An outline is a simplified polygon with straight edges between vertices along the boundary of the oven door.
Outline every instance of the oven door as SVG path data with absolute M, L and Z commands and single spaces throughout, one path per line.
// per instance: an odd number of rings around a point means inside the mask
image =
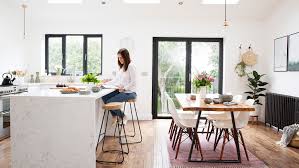
M 0 142 L 3 139 L 8 138 L 10 135 L 10 97 L 8 96 L 1 96 L 0 99 Z

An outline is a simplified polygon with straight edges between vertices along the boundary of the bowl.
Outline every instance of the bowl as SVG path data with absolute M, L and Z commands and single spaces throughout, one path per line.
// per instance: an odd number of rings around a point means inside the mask
M 233 96 L 231 95 L 220 95 L 220 98 L 221 102 L 231 102 L 233 100 Z
M 90 91 L 88 90 L 80 90 L 79 93 L 81 95 L 89 95 L 90 93 Z
M 214 104 L 218 104 L 222 103 L 220 99 L 218 98 L 214 98 L 213 100 Z
M 96 93 L 100 91 L 101 89 L 101 88 L 97 86 L 93 86 L 91 89 L 93 93 Z
M 204 101 L 206 104 L 209 104 L 213 102 L 214 101 L 210 98 L 205 98 Z
M 190 95 L 190 99 L 192 100 L 196 100 L 196 95 Z

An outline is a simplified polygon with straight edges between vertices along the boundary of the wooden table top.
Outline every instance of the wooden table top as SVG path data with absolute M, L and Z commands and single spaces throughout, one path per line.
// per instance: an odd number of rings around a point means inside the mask
M 191 94 L 184 94 L 179 93 L 181 94 L 175 94 L 175 95 L 183 110 L 184 111 L 235 111 L 246 112 L 255 111 L 255 110 L 254 106 L 249 106 L 244 104 L 240 104 L 236 105 L 226 106 L 222 104 L 206 104 L 204 103 L 204 99 L 199 98 L 199 95 L 196 95 L 196 100 L 191 100 L 190 97 Z

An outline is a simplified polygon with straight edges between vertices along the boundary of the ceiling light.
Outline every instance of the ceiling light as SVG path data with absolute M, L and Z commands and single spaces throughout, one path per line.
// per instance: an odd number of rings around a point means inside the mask
M 204 4 L 225 4 L 225 0 L 202 0 L 201 3 Z M 227 4 L 239 4 L 239 1 L 241 0 L 227 0 Z
M 81 4 L 83 0 L 48 0 L 48 3 L 51 4 Z
M 137 4 L 159 4 L 160 2 L 160 0 L 123 0 L 124 3 Z

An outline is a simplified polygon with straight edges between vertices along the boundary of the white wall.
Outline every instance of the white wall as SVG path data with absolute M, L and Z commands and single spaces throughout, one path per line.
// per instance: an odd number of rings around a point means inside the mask
M 202 16 L 197 14 L 196 9 L 188 12 L 188 8 L 183 9 L 176 6 L 165 6 L 159 7 L 148 5 L 150 6 L 124 6 L 118 5 L 103 7 L 87 5 L 72 5 L 68 6 L 62 5 L 49 5 L 37 4 L 41 1 L 32 1 L 28 11 L 28 36 L 25 46 L 26 59 L 25 66 L 30 73 L 38 71 L 44 72 L 44 35 L 50 33 L 75 33 L 103 34 L 103 73 L 104 77 L 111 76 L 111 72 L 117 68 L 116 63 L 116 53 L 120 46 L 120 39 L 127 37 L 133 39 L 135 45 L 133 51 L 131 51 L 132 58 L 137 67 L 138 73 L 137 81 L 138 83 L 138 101 L 137 105 L 142 119 L 151 119 L 152 79 L 152 37 L 224 37 L 225 52 L 224 57 L 224 92 L 230 92 L 234 94 L 239 94 L 247 91 L 245 79 L 241 79 L 234 73 L 234 66 L 239 62 L 239 45 L 242 44 L 245 50 L 250 44 L 259 55 L 259 60 L 264 56 L 263 49 L 263 41 L 260 40 L 264 34 L 263 29 L 264 23 L 255 19 L 241 18 L 232 20 L 230 28 L 224 32 L 223 29 L 223 17 L 221 11 L 215 16 L 210 16 L 206 13 Z M 141 72 L 147 72 L 148 76 L 142 76 Z
M 299 10 L 298 12 L 299 6 L 299 0 L 286 0 L 272 15 L 269 19 L 267 23 L 266 39 L 265 43 L 266 55 L 267 56 L 263 61 L 263 63 L 268 66 L 264 66 L 265 70 L 268 75 L 269 81 L 271 84 L 269 89 L 273 92 L 295 96 L 299 96 L 299 85 L 298 87 L 299 79 L 299 72 L 274 72 L 273 68 L 274 58 L 274 39 L 280 37 L 294 33 L 299 32 Z
M 24 54 L 23 49 L 24 43 L 22 34 L 23 32 L 23 28 L 22 24 L 23 22 L 21 9 L 18 9 L 12 6 L 9 2 L 5 0 L 1 0 L 0 9 L 0 75 L 1 75 L 5 72 L 8 72 L 9 70 L 22 69 L 24 65 Z M 0 82 L 2 82 L 2 77 L 1 77 Z
M 283 94 L 295 96 L 299 97 L 299 72 L 274 72 L 274 39 L 297 32 L 299 31 L 299 10 L 298 12 L 299 6 L 299 0 L 284 0 L 276 10 L 272 14 L 265 23 L 265 31 L 263 36 L 264 37 L 264 46 L 265 54 L 262 60 L 261 64 L 260 69 L 263 73 L 267 74 L 266 78 L 269 83 L 269 87 L 268 91 Z M 264 113 L 262 113 L 261 118 L 263 119 Z

